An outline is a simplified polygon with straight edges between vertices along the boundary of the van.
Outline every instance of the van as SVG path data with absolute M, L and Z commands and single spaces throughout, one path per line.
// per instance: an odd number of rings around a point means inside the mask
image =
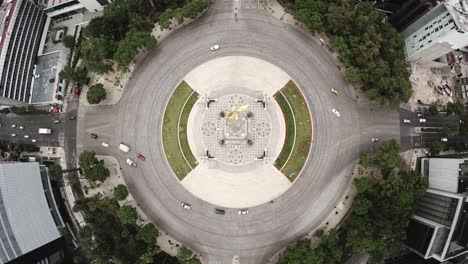
M 121 150 L 124 152 L 128 153 L 130 149 L 128 146 L 122 143 L 120 143 L 119 148 Z
M 51 134 L 52 130 L 48 128 L 39 128 L 38 133 L 41 134 Z

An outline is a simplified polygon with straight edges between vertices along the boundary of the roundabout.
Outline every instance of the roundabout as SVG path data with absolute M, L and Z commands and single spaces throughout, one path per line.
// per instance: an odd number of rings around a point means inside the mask
M 376 135 L 384 139 L 399 133 L 387 128 L 398 124 L 398 117 L 382 119 L 357 105 L 351 94 L 334 58 L 307 34 L 270 16 L 262 9 L 240 9 L 237 21 L 233 19 L 232 2 L 216 1 L 213 7 L 201 18 L 169 35 L 137 65 L 119 103 L 113 106 L 80 108 L 78 134 L 96 133 L 113 147 L 124 141 L 130 148 L 130 153 L 123 153 L 115 148 L 104 149 L 86 136 L 78 136 L 78 149 L 96 150 L 99 154 L 115 156 L 119 161 L 128 189 L 143 211 L 157 227 L 201 254 L 204 263 L 231 263 L 235 257 L 242 263 L 265 263 L 273 254 L 317 228 L 332 212 L 351 183 L 351 174 L 360 151 L 370 146 L 369 135 Z M 312 142 L 309 148 L 296 147 L 301 166 L 286 167 L 289 155 L 280 155 L 288 139 L 287 120 L 281 108 L 283 97 L 291 102 L 291 107 L 304 107 L 294 100 L 300 97 L 293 92 L 298 87 L 307 108 L 311 123 L 300 121 L 296 123 L 297 133 L 310 127 L 311 133 L 299 140 Z M 177 148 L 169 155 L 164 146 L 164 125 L 169 121 L 174 135 L 182 135 L 174 141 Z M 261 145 L 250 153 L 239 151 L 219 153 L 221 139 L 226 145 L 235 143 L 248 149 L 257 144 Z M 229 74 L 222 72 L 222 65 L 233 65 L 243 57 L 251 61 L 251 67 L 236 68 Z M 125 160 L 142 152 L 147 157 L 134 168 L 125 165 Z M 198 175 L 213 181 L 209 184 L 205 183 L 205 179 L 190 174 L 205 167 L 226 176 L 220 178 L 218 173 Z M 180 105 L 175 118 L 166 119 L 167 105 Z M 268 163 L 256 159 L 264 144 L 267 148 Z M 263 106 L 254 100 L 266 98 L 268 115 L 262 117 Z M 248 194 L 237 195 L 239 200 L 232 204 L 233 190 L 246 190 Z M 206 112 L 206 100 L 211 98 L 219 101 L 211 106 L 213 113 Z M 237 123 L 227 124 L 226 116 L 232 116 L 232 112 L 237 112 Z M 193 156 L 186 155 L 187 149 L 178 150 L 179 142 L 185 142 Z M 259 118 L 260 123 L 248 127 L 251 117 Z M 206 150 L 218 160 L 204 160 Z M 340 97 L 330 93 L 330 87 L 340 90 Z M 186 164 L 174 171 L 170 163 Z M 216 130 L 220 137 L 203 138 Z M 221 48 L 214 52 L 208 48 L 217 43 Z M 341 117 L 334 116 L 330 109 L 339 109 Z M 215 214 L 216 207 L 225 210 L 225 215 Z M 239 209 L 248 209 L 248 215 L 239 215 Z M 182 202 L 192 205 L 190 211 L 181 206 Z M 268 71 L 261 67 L 266 64 L 275 66 Z M 185 123 L 187 127 L 196 129 L 181 130 L 179 126 Z M 190 111 L 179 111 L 185 106 L 192 106 Z M 176 151 L 182 151 L 184 155 L 175 155 Z M 176 91 L 181 84 L 185 90 Z M 299 168 L 300 176 L 293 174 Z M 254 116 L 247 117 L 250 109 Z M 227 188 L 237 183 L 237 188 Z M 229 64 L 225 58 L 232 58 Z

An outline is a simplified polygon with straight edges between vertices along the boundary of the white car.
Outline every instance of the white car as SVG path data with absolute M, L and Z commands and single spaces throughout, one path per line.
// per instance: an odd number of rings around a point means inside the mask
M 55 125 L 56 124 L 60 122 L 60 120 L 56 119 L 58 120 L 54 120 Z
M 447 142 L 449 140 L 446 138 L 441 138 L 442 143 L 443 142 Z
M 20 126 L 19 129 L 21 129 L 21 130 L 25 128 L 22 126 Z
M 424 115 L 421 113 L 417 113 L 418 118 L 419 117 L 422 117 Z
M 16 137 L 16 134 L 12 133 L 14 134 L 11 134 L 12 137 Z
M 127 159 L 126 162 L 127 164 L 133 167 L 137 167 L 137 165 L 133 160 L 129 159 Z
M 215 51 L 219 49 L 220 47 L 221 46 L 217 44 L 215 45 L 210 47 L 211 52 L 212 51 Z
M 181 205 L 184 209 L 190 210 L 191 208 L 191 206 L 189 204 L 182 202 Z
M 403 122 L 406 123 L 410 123 L 412 122 L 408 119 L 403 119 Z
M 12 128 L 16 128 L 16 124 L 12 124 L 11 127 Z
M 35 139 L 30 140 L 34 143 L 38 141 Z
M 239 210 L 238 213 L 240 215 L 247 215 L 248 214 L 248 210 L 246 209 L 242 210 Z
M 109 148 L 110 145 L 108 143 L 104 142 L 103 141 L 101 145 L 106 148 Z
M 333 108 L 332 111 L 332 112 L 335 116 L 340 117 L 341 115 L 339 111 Z
M 339 94 L 339 93 L 336 89 L 332 88 L 331 87 L 330 92 L 338 96 Z
M 426 122 L 426 119 L 419 119 L 420 123 L 422 123 Z
M 24 135 L 24 138 L 29 138 L 31 136 L 27 135 Z

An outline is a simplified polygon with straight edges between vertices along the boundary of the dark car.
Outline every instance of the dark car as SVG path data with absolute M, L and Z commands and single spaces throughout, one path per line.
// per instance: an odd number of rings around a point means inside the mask
M 95 134 L 91 134 L 91 136 L 93 139 L 97 139 L 99 137 Z
M 77 117 L 73 115 L 69 117 L 69 120 L 75 120 L 76 118 Z
M 225 215 L 223 214 L 225 214 L 225 210 L 221 209 L 215 208 L 215 214 Z
M 145 161 L 146 158 L 141 154 L 139 154 L 137 155 L 138 159 L 140 159 L 141 161 Z

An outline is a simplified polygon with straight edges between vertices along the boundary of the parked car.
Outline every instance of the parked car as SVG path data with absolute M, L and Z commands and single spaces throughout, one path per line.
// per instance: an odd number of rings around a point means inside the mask
M 25 128 L 23 126 L 19 126 L 19 130 L 20 128 L 21 130 Z
M 55 124 L 60 123 L 60 120 L 56 119 L 58 120 L 54 120 L 54 122 Z
M 16 128 L 16 124 L 12 124 L 11 127 L 12 128 Z
M 99 136 L 93 133 L 89 135 L 94 139 L 97 139 L 98 137 Z
M 339 111 L 333 108 L 332 111 L 332 112 L 335 116 L 340 117 L 341 115 Z
M 406 123 L 410 123 L 412 122 L 408 119 L 403 119 L 403 122 Z
M 420 120 L 419 118 L 420 123 L 422 123 L 426 122 L 426 119 L 421 118 Z
M 373 142 L 378 142 L 380 139 L 377 137 L 372 137 L 371 140 Z
M 16 137 L 16 134 L 14 133 L 11 134 L 12 137 Z
M 34 143 L 36 143 L 38 141 L 35 139 L 30 140 Z
M 126 162 L 127 164 L 133 167 L 137 167 L 137 165 L 133 160 L 129 159 L 127 159 Z
M 69 117 L 69 120 L 75 120 L 76 118 L 77 117 L 73 115 Z
M 422 117 L 424 115 L 421 113 L 417 113 L 418 118 L 419 117 Z
M 219 49 L 221 47 L 219 46 L 221 45 L 217 44 L 210 47 L 211 52 L 212 51 L 215 51 Z
M 190 210 L 191 208 L 191 206 L 189 204 L 182 202 L 181 205 L 184 209 Z
M 246 209 L 242 209 L 244 210 L 239 210 L 238 213 L 240 215 L 247 215 L 248 214 L 248 210 Z
M 449 140 L 446 138 L 441 138 L 442 143 L 443 142 L 447 142 Z
M 146 158 L 141 154 L 140 153 L 137 155 L 138 159 L 139 159 L 143 161 L 145 161 Z
M 330 92 L 338 96 L 339 94 L 339 93 L 336 89 L 332 88 L 331 87 Z
M 104 142 L 103 141 L 101 145 L 106 148 L 109 148 L 110 145 L 108 143 Z
M 215 214 L 224 215 L 225 214 L 225 210 L 221 209 L 215 208 Z
M 30 138 L 30 136 L 28 135 L 24 135 L 24 138 Z

